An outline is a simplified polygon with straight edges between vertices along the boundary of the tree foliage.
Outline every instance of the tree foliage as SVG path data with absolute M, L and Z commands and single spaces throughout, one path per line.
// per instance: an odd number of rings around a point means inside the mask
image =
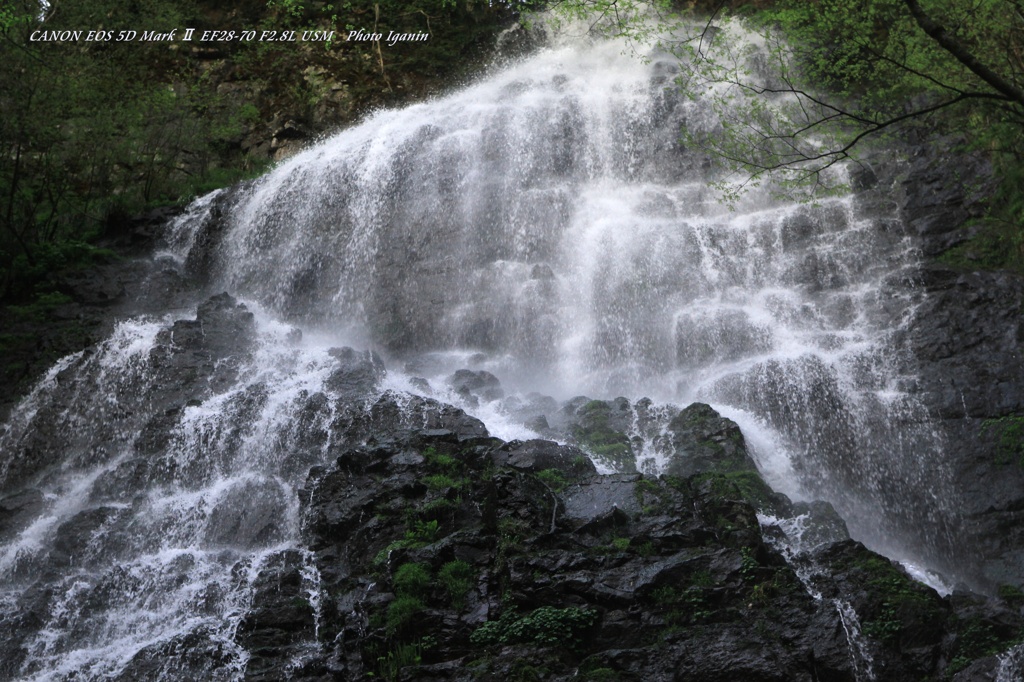
M 84 30 L 131 30 L 143 26 L 156 32 L 177 29 L 190 18 L 188 3 L 161 1 L 142 3 L 119 0 L 56 0 L 44 7 L 34 0 L 13 0 L 0 12 L 0 57 L 6 67 L 0 71 L 0 176 L 0 296 L 10 294 L 12 288 L 33 279 L 24 273 L 37 267 L 54 245 L 79 243 L 100 228 L 113 214 L 137 210 L 147 203 L 179 194 L 184 186 L 203 174 L 226 118 L 209 115 L 216 94 L 200 86 L 173 86 L 183 62 L 167 58 L 168 45 L 162 42 L 58 41 L 30 40 L 34 31 Z
M 365 108 L 396 102 L 439 85 L 440 78 L 468 65 L 486 36 L 493 36 L 509 15 L 504 6 L 443 0 L 327 0 L 239 0 L 227 4 L 204 0 L 1 0 L 0 5 L 0 193 L 0 301 L 20 303 L 47 292 L 46 274 L 52 263 L 89 250 L 78 248 L 106 228 L 152 204 L 172 203 L 245 176 L 327 127 L 350 122 Z M 227 30 L 335 32 L 333 40 L 285 41 L 239 40 L 212 43 L 183 37 L 184 28 Z M 177 29 L 172 41 L 71 40 L 48 42 L 30 40 L 33 31 L 149 31 L 164 34 Z M 348 41 L 343 38 L 351 29 L 382 34 L 430 32 L 427 42 Z
M 1024 11 L 1019 0 L 777 0 L 752 11 L 730 9 L 727 1 L 697 3 L 699 12 L 688 14 L 669 2 L 655 3 L 654 21 L 635 4 L 604 0 L 563 0 L 552 5 L 566 17 L 588 13 L 605 32 L 635 38 L 638 24 L 654 28 L 659 46 L 683 57 L 684 69 L 679 84 L 687 95 L 710 102 L 717 116 L 714 128 L 684 131 L 689 143 L 708 150 L 741 186 L 771 180 L 779 188 L 793 190 L 830 185 L 830 171 L 836 163 L 851 158 L 864 142 L 900 127 L 917 126 L 932 132 L 965 132 L 974 143 L 1021 164 L 1024 107 Z

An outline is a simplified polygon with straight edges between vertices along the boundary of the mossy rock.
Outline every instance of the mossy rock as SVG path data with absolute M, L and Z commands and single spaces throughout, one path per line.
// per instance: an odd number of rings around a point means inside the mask
M 936 645 L 941 641 L 950 609 L 934 590 L 913 580 L 900 565 L 852 541 L 837 543 L 819 555 L 819 559 L 839 580 L 848 584 L 849 588 L 846 592 L 859 595 L 852 605 L 860 617 L 864 634 L 897 651 Z
M 706 472 L 727 473 L 750 472 L 756 473 L 756 467 L 748 454 L 743 436 L 736 422 L 723 417 L 707 404 L 695 403 L 680 412 L 667 426 L 673 451 L 665 470 L 667 474 L 684 477 Z
M 698 475 L 695 480 L 696 485 L 706 484 L 713 493 L 725 499 L 732 500 L 740 500 L 748 503 L 757 510 L 772 509 L 775 503 L 776 495 L 756 471 L 740 471 L 728 473 L 710 472 Z
M 620 413 L 629 411 L 629 402 L 620 398 L 612 403 L 598 400 L 590 400 L 577 409 L 574 416 L 575 420 L 570 427 L 570 432 L 579 444 L 599 460 L 620 471 L 628 473 L 636 472 L 636 458 L 628 435 L 620 427 Z

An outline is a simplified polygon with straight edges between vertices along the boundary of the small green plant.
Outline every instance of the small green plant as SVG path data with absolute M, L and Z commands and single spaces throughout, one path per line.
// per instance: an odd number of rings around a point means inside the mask
M 692 585 L 699 587 L 711 587 L 716 583 L 710 571 L 705 570 L 701 570 L 694 573 L 692 579 Z
M 423 477 L 423 481 L 430 490 L 446 490 L 452 488 L 457 488 L 462 487 L 464 481 L 458 481 L 445 474 L 436 474 Z
M 296 19 L 301 17 L 304 11 L 304 7 L 300 0 L 268 0 L 267 7 L 281 12 L 287 16 Z
M 398 643 L 384 655 L 377 657 L 376 676 L 389 681 L 397 680 L 402 668 L 420 664 L 424 647 L 421 641 L 411 643 Z
M 1015 460 L 1018 465 L 1024 466 L 1024 416 L 1005 416 L 998 419 L 990 419 L 983 422 L 983 430 L 994 432 L 998 439 L 997 448 L 997 463 L 1008 464 Z
M 395 600 L 389 604 L 385 623 L 389 634 L 394 634 L 402 629 L 414 616 L 425 608 L 424 600 L 429 592 L 431 583 L 431 573 L 428 565 L 420 563 L 408 563 L 398 567 L 392 579 L 396 596 Z
M 1009 604 L 1015 606 L 1019 606 L 1024 604 L 1024 592 L 1018 586 L 1007 584 L 998 586 L 998 596 Z
M 959 629 L 955 647 L 955 655 L 947 668 L 947 672 L 951 675 L 967 667 L 972 661 L 982 657 L 998 653 L 1011 643 L 1007 640 L 998 636 L 990 625 L 977 618 L 973 618 L 962 623 Z
M 399 566 L 393 578 L 393 583 L 397 594 L 421 597 L 425 596 L 429 590 L 431 581 L 431 573 L 428 565 L 420 563 L 409 563 Z
M 612 546 L 617 550 L 621 552 L 626 551 L 629 547 L 631 542 L 629 538 L 614 538 L 612 541 Z
M 439 532 L 439 522 L 436 520 L 425 521 L 417 519 L 413 522 L 412 527 L 406 534 L 406 540 L 409 541 L 429 544 L 437 540 Z
M 595 624 L 598 613 L 583 608 L 571 607 L 559 609 L 554 607 L 546 606 L 537 609 L 526 615 L 518 616 L 513 608 L 507 608 L 498 621 L 489 621 L 483 624 L 472 633 L 470 639 L 473 644 L 480 645 L 510 644 L 514 643 L 533 644 L 544 646 L 580 646 L 583 641 L 583 633 Z
M 393 635 L 410 623 L 415 615 L 424 610 L 425 606 L 424 602 L 420 598 L 410 595 L 400 595 L 388 605 L 386 621 L 386 627 L 389 634 Z
M 893 643 L 897 641 L 902 629 L 902 624 L 897 613 L 895 608 L 888 602 L 884 602 L 881 612 L 877 617 L 865 622 L 862 629 L 865 635 L 886 643 Z
M 439 522 L 435 519 L 427 521 L 420 519 L 412 518 L 408 521 L 410 527 L 406 532 L 404 538 L 390 543 L 377 553 L 372 562 L 374 566 L 382 566 L 387 563 L 392 552 L 399 549 L 417 549 L 437 541 L 440 530 Z
M 562 472 L 556 469 L 546 469 L 537 473 L 536 477 L 544 483 L 555 492 L 561 492 L 567 487 L 568 482 Z
M 462 504 L 462 497 L 459 496 L 454 499 L 440 498 L 432 500 L 423 505 L 420 511 L 420 515 L 426 517 L 436 515 L 440 515 L 444 512 L 456 509 Z
M 663 616 L 669 625 L 676 626 L 699 623 L 710 618 L 713 614 L 701 588 L 693 586 L 683 590 L 668 586 L 655 589 L 651 593 L 651 601 L 658 608 L 663 610 Z
M 742 579 L 746 582 L 750 582 L 756 578 L 760 565 L 756 558 L 752 549 L 748 547 L 744 547 L 741 551 L 741 564 L 739 572 Z
M 438 579 L 448 594 L 453 607 L 457 610 L 461 610 L 466 605 L 466 598 L 472 587 L 472 581 L 476 575 L 473 569 L 467 562 L 456 560 L 444 564 L 438 574 Z
M 434 471 L 455 475 L 463 470 L 463 463 L 457 459 L 449 455 L 438 452 L 435 447 L 429 447 L 424 450 L 423 454 L 427 467 Z

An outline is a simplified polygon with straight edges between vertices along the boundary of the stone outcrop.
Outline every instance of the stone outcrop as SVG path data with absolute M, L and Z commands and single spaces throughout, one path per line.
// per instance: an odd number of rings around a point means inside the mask
M 446 427 L 405 431 L 341 453 L 332 467 L 312 470 L 305 491 L 305 537 L 320 583 L 302 582 L 301 557 L 286 553 L 259 577 L 267 592 L 238 635 L 253 651 L 246 678 L 270 679 L 292 661 L 301 660 L 295 679 L 405 679 L 438 680 L 523 679 L 854 680 L 872 670 L 879 680 L 939 679 L 1015 640 L 1019 613 L 962 595 L 945 599 L 910 578 L 899 566 L 846 538 L 825 509 L 793 504 L 768 490 L 755 474 L 702 471 L 685 475 L 598 474 L 581 450 L 547 441 L 505 442 L 487 436 L 481 424 L 460 417 Z M 778 525 L 764 539 L 755 508 L 769 505 L 782 516 L 806 514 L 825 534 L 802 540 L 811 550 L 795 555 Z M 720 417 L 704 405 L 686 411 L 693 433 L 720 430 Z M 746 456 L 741 438 L 729 439 L 738 454 Z M 956 680 L 985 679 L 961 673 Z
M 901 214 L 911 233 L 917 236 L 926 259 L 916 276 L 919 286 L 920 303 L 902 341 L 913 359 L 907 372 L 915 376 L 913 388 L 942 432 L 943 454 L 936 467 L 945 467 L 953 488 L 940 493 L 950 498 L 959 556 L 976 558 L 976 564 L 965 570 L 982 590 L 1024 583 L 1024 448 L 1024 278 L 1011 272 L 974 269 L 967 264 L 948 265 L 936 257 L 963 243 L 979 230 L 975 221 L 985 215 L 996 182 L 990 165 L 982 155 L 943 153 L 935 147 L 920 146 L 911 155 L 902 179 Z

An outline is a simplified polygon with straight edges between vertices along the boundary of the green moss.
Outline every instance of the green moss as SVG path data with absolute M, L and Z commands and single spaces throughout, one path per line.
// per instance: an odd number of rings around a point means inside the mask
M 983 218 L 969 223 L 968 227 L 973 234 L 964 242 L 942 253 L 938 258 L 939 262 L 958 270 L 998 270 L 1005 269 L 1024 274 L 1024 190 L 1024 168 L 1019 151 L 1021 142 L 1012 138 L 1020 135 L 1020 129 L 1010 129 L 1010 135 L 993 127 L 993 132 L 978 135 L 995 148 L 1017 148 L 1017 154 L 1003 154 L 995 156 L 995 176 L 1001 180 L 994 194 L 988 201 L 987 213 Z
M 773 504 L 773 492 L 761 478 L 759 474 L 753 471 L 738 471 L 727 473 L 704 473 L 699 475 L 694 479 L 696 483 L 710 482 L 712 492 L 725 499 L 746 501 L 757 509 L 770 509 Z
M 406 532 L 404 538 L 393 541 L 379 551 L 372 561 L 373 565 L 379 567 L 386 564 L 392 552 L 399 549 L 417 549 L 432 543 L 437 540 L 440 532 L 440 523 L 436 520 L 423 520 L 414 516 L 409 518 L 409 528 Z
M 633 494 L 643 514 L 656 514 L 663 513 L 670 509 L 673 505 L 675 493 L 682 492 L 688 499 L 690 495 L 689 487 L 683 479 L 674 479 L 681 484 L 681 489 L 676 487 L 669 481 L 670 477 L 663 477 L 661 484 L 650 479 L 642 479 L 634 483 Z
M 997 437 L 997 464 L 1009 464 L 1014 461 L 1018 466 L 1024 466 L 1024 416 L 1005 416 L 997 419 L 990 419 L 983 422 L 983 430 L 991 432 Z
M 604 401 L 595 400 L 587 403 L 576 412 L 580 420 L 571 426 L 570 431 L 578 443 L 596 457 L 606 460 L 612 465 L 629 470 L 635 470 L 635 459 L 629 439 L 625 433 L 612 429 L 609 423 L 612 407 Z
M 424 520 L 431 520 L 435 517 L 441 516 L 458 509 L 461 505 L 463 500 L 461 496 L 458 496 L 453 499 L 449 499 L 445 497 L 437 498 L 423 504 L 418 511 L 418 515 Z
M 665 586 L 652 591 L 650 607 L 658 612 L 669 626 L 688 626 L 706 621 L 713 615 L 713 611 L 706 598 L 704 589 L 696 586 L 681 588 L 670 586 Z
M 1012 606 L 1019 606 L 1024 605 L 1024 592 L 1019 587 L 1014 585 L 1005 584 L 998 587 L 998 596 Z
M 638 544 L 635 549 L 638 555 L 645 558 L 649 557 L 654 555 L 656 550 L 652 541 L 646 541 Z
M 374 658 L 376 662 L 376 677 L 390 681 L 399 679 L 401 669 L 409 666 L 420 665 L 422 658 L 422 653 L 426 647 L 422 640 L 410 643 L 396 642 L 382 653 L 378 651 Z
M 1021 636 L 1009 637 L 1001 636 L 992 625 L 979 618 L 972 618 L 958 623 L 956 629 L 957 637 L 954 650 L 954 655 L 947 669 L 947 674 L 951 676 L 965 668 L 973 661 L 977 659 L 997 654 L 1021 640 Z
M 425 604 L 420 598 L 408 595 L 401 595 L 389 604 L 385 623 L 388 633 L 392 635 L 400 631 L 411 622 L 416 615 L 425 609 Z
M 456 479 L 444 474 L 434 474 L 426 476 L 422 479 L 430 490 L 437 490 L 460 489 L 469 483 L 466 479 Z
M 863 627 L 865 634 L 891 646 L 903 648 L 917 645 L 922 637 L 929 637 L 934 628 L 946 618 L 946 614 L 934 593 L 913 581 L 889 561 L 877 556 L 869 555 L 856 559 L 852 567 L 854 571 L 866 574 L 864 584 L 875 598 L 876 606 L 864 616 Z
M 432 471 L 454 476 L 460 473 L 464 470 L 464 463 L 448 454 L 441 453 L 434 447 L 429 447 L 424 450 L 423 454 L 427 468 Z

